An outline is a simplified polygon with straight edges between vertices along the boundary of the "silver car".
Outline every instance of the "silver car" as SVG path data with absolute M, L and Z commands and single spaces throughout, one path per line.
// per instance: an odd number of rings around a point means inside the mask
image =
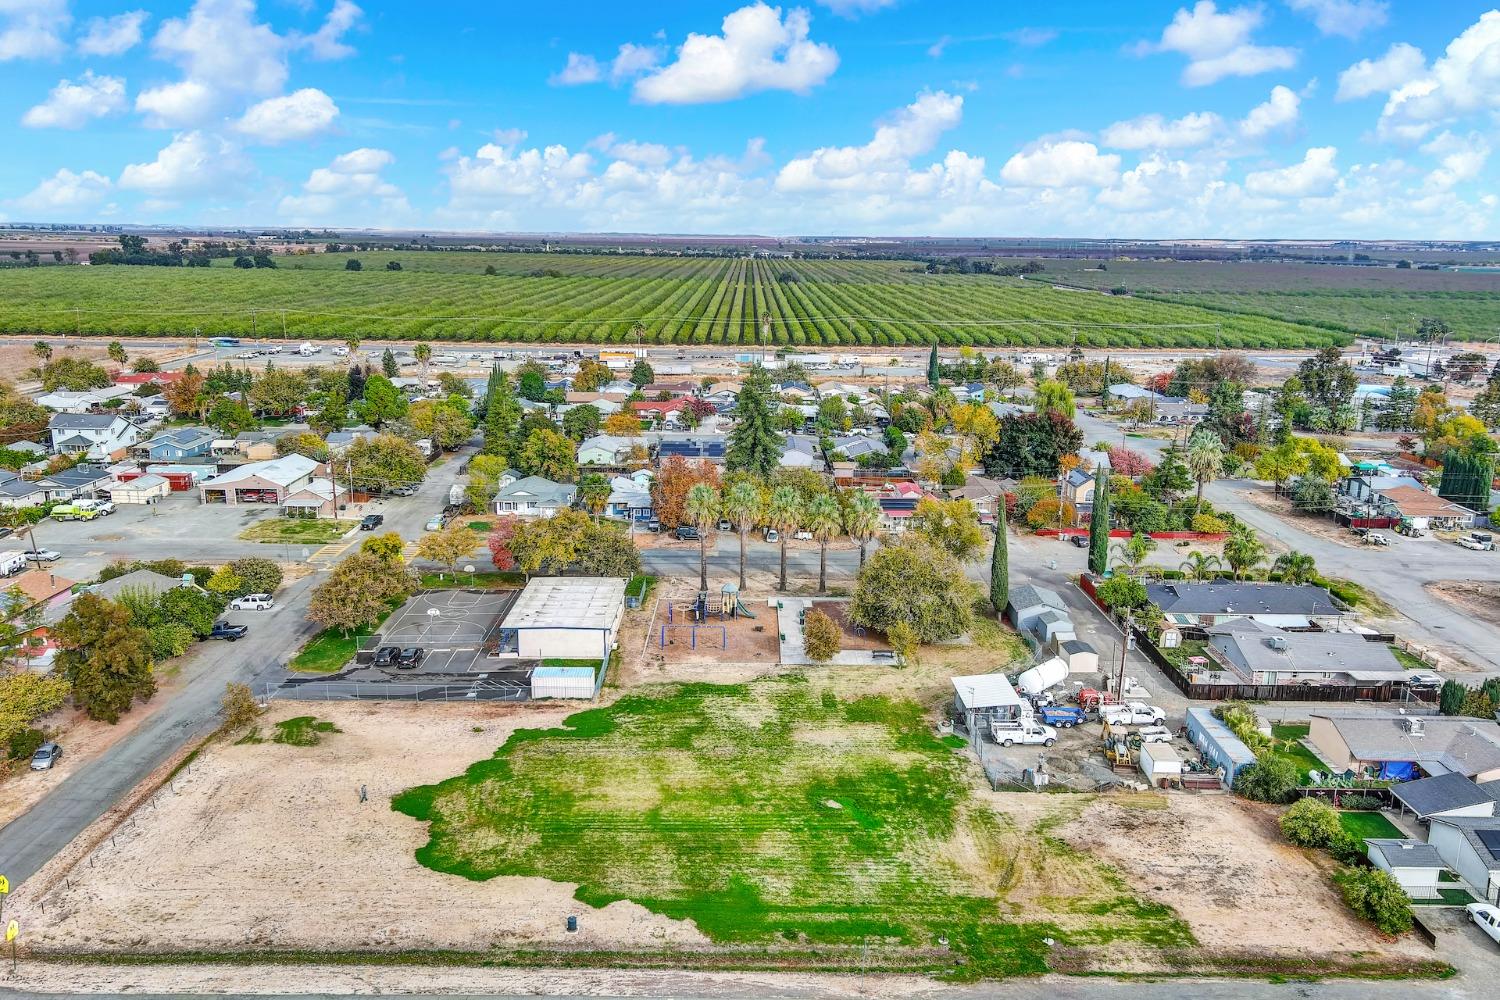
M 57 743 L 48 741 L 38 748 L 31 758 L 30 769 L 34 771 L 40 771 L 52 768 L 62 755 L 62 748 Z

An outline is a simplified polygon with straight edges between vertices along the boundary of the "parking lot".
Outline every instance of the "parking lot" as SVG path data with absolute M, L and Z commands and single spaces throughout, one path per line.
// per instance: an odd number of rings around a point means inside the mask
M 486 655 L 498 644 L 499 625 L 516 599 L 515 592 L 441 591 L 414 597 L 388 620 L 379 635 L 379 645 L 403 648 L 417 647 L 425 650 L 425 660 L 414 670 L 402 670 L 401 675 L 482 673 L 495 669 L 495 662 Z

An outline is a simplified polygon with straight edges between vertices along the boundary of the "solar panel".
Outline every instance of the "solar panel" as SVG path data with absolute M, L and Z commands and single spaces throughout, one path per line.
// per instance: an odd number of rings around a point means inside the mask
M 1500 829 L 1480 829 L 1475 832 L 1482 844 L 1495 856 L 1500 857 Z

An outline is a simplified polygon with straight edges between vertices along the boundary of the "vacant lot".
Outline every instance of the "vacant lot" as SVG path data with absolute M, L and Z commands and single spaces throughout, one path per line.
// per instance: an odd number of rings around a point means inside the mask
M 246 540 L 270 543 L 325 544 L 338 540 L 356 526 L 354 521 L 272 517 L 255 523 L 241 532 L 239 537 Z

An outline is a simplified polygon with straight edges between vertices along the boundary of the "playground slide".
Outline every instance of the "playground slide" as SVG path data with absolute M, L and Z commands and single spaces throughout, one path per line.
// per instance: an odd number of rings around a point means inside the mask
M 754 613 L 749 610 L 743 602 L 737 598 L 736 601 L 736 613 L 745 617 L 753 619 L 757 617 Z

